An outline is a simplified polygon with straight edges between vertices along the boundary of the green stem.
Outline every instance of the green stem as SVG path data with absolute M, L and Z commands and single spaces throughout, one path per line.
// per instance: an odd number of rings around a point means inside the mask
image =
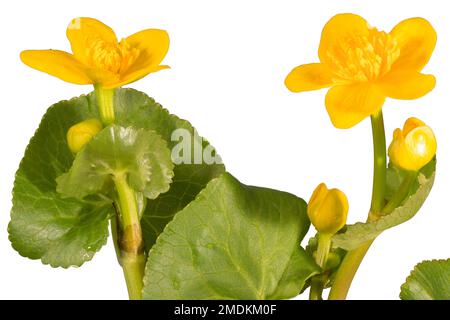
M 326 264 L 331 246 L 331 241 L 332 235 L 330 234 L 325 234 L 319 233 L 318 236 L 318 245 L 316 258 L 316 262 L 323 270 L 326 266 Z
M 333 285 L 332 285 L 328 299 L 331 300 L 345 300 L 350 287 L 354 277 L 364 257 L 371 245 L 373 240 L 364 244 L 358 248 L 347 253 L 340 266 L 335 276 Z
M 114 97 L 115 89 L 105 89 L 98 85 L 94 85 L 100 117 L 102 121 L 105 126 L 114 123 L 115 119 L 114 104 Z
M 137 255 L 133 253 L 122 252 L 121 257 L 121 263 L 123 270 L 130 300 L 141 300 L 142 298 L 143 281 L 146 258 L 144 254 Z
M 381 110 L 376 114 L 371 116 L 374 156 L 374 166 L 373 183 L 371 207 L 368 220 L 376 219 L 380 214 L 385 205 L 386 175 L 387 164 L 386 157 L 386 144 L 384 124 L 382 111 Z M 340 266 L 336 274 L 328 299 L 331 300 L 342 300 L 346 299 L 350 287 L 356 273 L 366 253 L 375 239 L 364 244 L 358 248 L 347 253 Z
M 315 259 L 317 264 L 324 270 L 325 270 L 329 252 L 331 247 L 331 242 L 332 234 L 326 234 L 318 233 L 318 245 Z M 310 295 L 309 298 L 311 300 L 322 300 L 322 294 L 326 280 L 322 273 L 321 275 L 315 276 L 311 281 Z
M 387 161 L 386 160 L 386 145 L 384 124 L 382 111 L 381 110 L 376 114 L 371 116 L 374 156 L 374 165 L 373 186 L 372 190 L 371 213 L 379 213 L 384 206 L 385 202 L 386 176 Z
M 137 202 L 135 192 L 128 184 L 125 176 L 119 176 L 114 178 L 115 186 L 118 194 L 118 198 L 120 213 L 120 228 L 118 228 L 118 245 L 120 252 L 120 263 L 123 269 L 130 299 L 135 300 L 140 300 L 142 296 L 143 281 L 145 264 L 146 260 L 143 247 L 142 232 L 140 222 Z
M 311 280 L 311 285 L 309 295 L 309 300 L 322 300 L 322 296 L 324 285 L 324 284 L 320 274 L 319 276 L 314 276 Z

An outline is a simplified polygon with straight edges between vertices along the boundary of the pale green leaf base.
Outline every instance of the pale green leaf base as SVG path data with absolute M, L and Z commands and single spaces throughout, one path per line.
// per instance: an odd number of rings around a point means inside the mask
M 347 226 L 345 231 L 334 236 L 333 239 L 333 246 L 341 248 L 349 251 L 357 248 L 371 240 L 375 239 L 381 232 L 401 224 L 413 218 L 420 209 L 428 196 L 434 184 L 436 162 L 434 161 L 426 166 L 422 172 L 418 175 L 416 183 L 412 187 L 412 192 L 399 207 L 395 209 L 389 214 L 378 219 L 379 220 L 363 223 L 359 222 L 355 224 Z

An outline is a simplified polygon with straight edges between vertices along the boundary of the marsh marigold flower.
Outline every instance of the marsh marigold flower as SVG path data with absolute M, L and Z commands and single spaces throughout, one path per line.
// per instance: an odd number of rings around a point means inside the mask
M 77 18 L 70 23 L 67 29 L 67 36 L 70 42 L 73 54 L 57 50 L 29 50 L 21 52 L 21 60 L 27 65 L 33 68 L 47 73 L 68 82 L 76 84 L 94 84 L 106 89 L 116 88 L 138 80 L 150 73 L 155 72 L 169 67 L 160 64 L 168 51 L 169 45 L 169 38 L 166 30 L 150 29 L 141 31 L 119 41 L 112 29 L 99 21 L 91 18 Z
M 406 170 L 413 171 L 417 171 L 419 170 L 433 159 L 436 153 L 437 146 L 436 139 L 432 130 L 427 125 L 417 118 L 409 118 L 404 125 L 403 130 L 399 129 L 399 128 L 394 131 L 393 138 L 388 151 L 391 161 L 397 166 Z
M 320 183 L 313 193 L 308 203 L 307 212 L 309 219 L 319 233 L 326 234 L 334 234 L 344 226 L 346 222 L 349 205 L 346 195 L 341 191 L 337 189 L 328 189 L 324 183 Z
M 436 32 L 427 20 L 420 18 L 413 18 L 405 20 L 396 25 L 389 33 L 384 32 L 370 26 L 362 17 L 352 14 L 339 14 L 330 19 L 323 29 L 318 52 L 320 63 L 316 63 L 301 65 L 293 69 L 286 78 L 285 83 L 288 89 L 294 92 L 299 92 L 331 87 L 328 92 L 325 100 L 326 108 L 333 124 L 339 128 L 350 128 L 369 116 L 375 114 L 381 109 L 386 97 L 397 99 L 413 99 L 421 97 L 431 91 L 435 85 L 435 76 L 422 74 L 421 71 L 428 61 L 434 49 L 436 42 Z
M 67 135 L 67 142 L 70 150 L 74 153 L 78 153 L 95 135 L 101 131 L 103 127 L 101 122 L 94 118 L 93 119 L 89 119 L 81 122 L 74 125 L 68 130 Z

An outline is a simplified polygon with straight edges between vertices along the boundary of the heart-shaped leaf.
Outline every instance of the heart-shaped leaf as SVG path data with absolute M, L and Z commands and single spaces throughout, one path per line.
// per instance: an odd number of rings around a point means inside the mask
M 309 221 L 306 214 L 306 203 L 294 195 L 279 191 L 243 185 L 229 174 L 225 172 L 221 177 L 211 181 L 199 195 L 168 224 L 149 253 L 144 280 L 144 298 L 149 299 L 284 299 L 298 295 L 306 280 L 320 270 L 310 256 L 299 245 L 309 227 Z
M 29 144 L 17 172 L 13 192 L 13 204 L 9 228 L 9 237 L 13 246 L 21 255 L 34 259 L 40 259 L 47 264 L 64 267 L 79 266 L 90 259 L 106 242 L 108 234 L 108 220 L 114 213 L 111 200 L 102 196 L 88 196 L 82 199 L 64 197 L 56 191 L 56 178 L 69 171 L 74 161 L 74 156 L 67 146 L 66 133 L 71 126 L 84 120 L 98 117 L 96 98 L 93 93 L 66 101 L 62 101 L 50 107 L 44 116 L 38 129 Z M 156 199 L 147 201 L 147 206 L 142 218 L 144 237 L 147 249 L 151 248 L 157 236 L 174 214 L 195 198 L 197 194 L 209 181 L 224 171 L 224 166 L 219 163 L 212 163 L 198 156 L 192 163 L 175 164 L 173 181 L 170 190 Z M 193 137 L 188 146 L 196 146 L 214 156 L 215 152 L 208 142 L 195 134 L 195 130 L 188 122 L 170 114 L 151 98 L 143 93 L 130 89 L 118 89 L 115 94 L 116 124 L 126 128 L 130 127 L 154 131 L 165 140 L 170 150 L 180 142 L 172 138 L 173 132 L 179 129 Z

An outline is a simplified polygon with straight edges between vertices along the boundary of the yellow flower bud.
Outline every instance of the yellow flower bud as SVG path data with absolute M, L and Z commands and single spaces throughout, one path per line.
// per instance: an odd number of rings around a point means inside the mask
M 403 130 L 397 128 L 393 134 L 393 139 L 389 147 L 388 153 L 391 160 L 395 165 L 406 170 L 413 171 L 418 171 L 424 166 L 432 160 L 436 153 L 437 146 L 436 139 L 432 130 L 427 125 L 417 118 L 410 118 L 406 120 Z
M 89 119 L 84 121 L 83 121 L 74 125 L 68 130 L 67 135 L 67 139 L 68 145 L 71 151 L 75 153 L 79 152 L 85 144 L 89 142 L 97 133 L 101 131 L 103 127 L 101 122 L 96 119 Z
M 310 220 L 319 233 L 326 234 L 334 234 L 344 226 L 346 222 L 349 205 L 346 195 L 341 191 L 337 189 L 328 189 L 324 183 L 320 183 L 313 193 L 309 201 L 307 211 Z

